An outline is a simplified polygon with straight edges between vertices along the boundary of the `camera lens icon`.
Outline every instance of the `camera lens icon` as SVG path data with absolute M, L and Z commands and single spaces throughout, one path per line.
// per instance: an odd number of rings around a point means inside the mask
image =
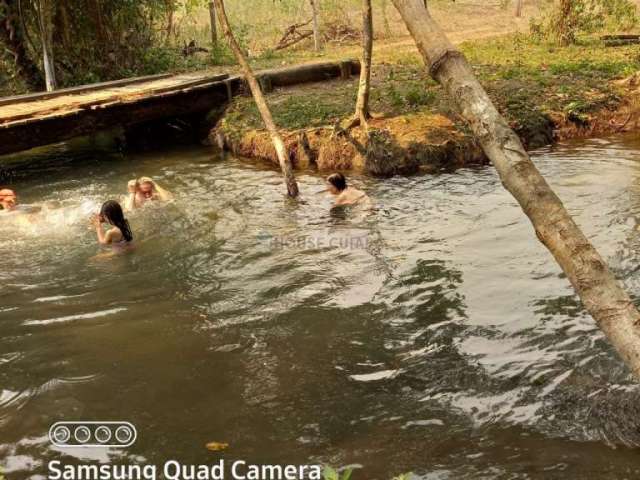
M 117 428 L 115 432 L 115 437 L 118 442 L 122 444 L 128 444 L 134 437 L 134 433 L 132 427 L 131 429 L 128 425 L 124 425 Z
M 132 423 L 121 421 L 80 421 L 76 422 L 58 422 L 52 425 L 49 431 L 49 439 L 56 447 L 101 447 L 122 448 L 127 447 L 133 444 L 137 437 L 137 431 Z
M 84 444 L 88 442 L 91 438 L 91 432 L 89 428 L 85 426 L 78 426 L 74 431 L 74 437 L 77 442 L 81 444 Z
M 52 430 L 51 436 L 54 442 L 58 444 L 66 444 L 71 437 L 71 432 L 68 427 L 63 425 L 59 425 Z
M 94 436 L 97 441 L 102 444 L 106 444 L 111 439 L 112 433 L 110 428 L 106 426 L 99 426 L 94 432 Z

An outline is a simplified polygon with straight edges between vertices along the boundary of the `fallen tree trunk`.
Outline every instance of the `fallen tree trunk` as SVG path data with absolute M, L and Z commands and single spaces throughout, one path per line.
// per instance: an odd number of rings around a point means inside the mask
M 469 64 L 448 40 L 439 26 L 431 17 L 421 0 L 393 0 L 416 43 L 432 77 L 442 85 L 453 100 L 496 169 L 504 186 L 516 199 L 533 224 L 537 237 L 550 251 L 567 276 L 584 305 L 633 373 L 640 378 L 640 314 L 628 294 L 622 289 L 602 258 L 572 219 L 559 199 L 536 168 L 525 151 L 519 139 L 496 109 L 489 97 L 475 77 Z
M 311 19 L 306 22 L 297 23 L 290 26 L 285 30 L 277 45 L 276 44 L 275 50 L 279 50 L 287 48 L 301 41 L 306 38 L 310 37 L 314 32 L 310 30 L 301 30 L 301 28 L 311 23 L 312 19 Z
M 604 35 L 600 37 L 603 41 L 605 46 L 610 47 L 621 46 L 640 43 L 640 35 L 630 34 L 619 34 L 615 35 Z
M 285 181 L 287 189 L 288 195 L 294 198 L 298 196 L 299 190 L 293 172 L 289 156 L 284 143 L 278 132 L 274 121 L 259 84 L 255 77 L 251 68 L 233 34 L 231 30 L 224 6 L 223 0 L 215 0 L 220 23 L 229 45 L 241 67 L 244 76 L 248 84 L 256 104 L 274 145 Z

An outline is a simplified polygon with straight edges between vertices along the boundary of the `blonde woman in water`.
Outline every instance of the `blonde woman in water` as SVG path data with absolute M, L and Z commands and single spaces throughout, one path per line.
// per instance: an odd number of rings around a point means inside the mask
M 141 177 L 138 179 L 133 179 L 128 182 L 128 191 L 129 193 L 125 202 L 125 210 L 132 210 L 143 206 L 149 201 L 167 201 L 173 199 L 173 195 L 168 191 L 160 187 L 155 181 L 148 177 Z

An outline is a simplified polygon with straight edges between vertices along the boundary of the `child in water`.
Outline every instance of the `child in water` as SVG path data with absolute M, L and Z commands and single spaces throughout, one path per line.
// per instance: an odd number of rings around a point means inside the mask
M 17 196 L 13 190 L 9 189 L 0 189 L 0 210 L 11 211 L 15 209 L 17 205 L 18 201 L 17 200 Z
M 133 241 L 133 235 L 130 228 L 129 223 L 125 218 L 120 204 L 115 201 L 111 200 L 104 203 L 99 214 L 92 217 L 92 222 L 96 230 L 97 237 L 100 244 L 105 245 L 126 245 Z M 104 232 L 102 225 L 103 223 L 108 223 L 114 227 Z
M 370 200 L 366 193 L 354 187 L 347 185 L 346 179 L 342 173 L 335 173 L 327 177 L 327 191 L 335 197 L 334 207 L 357 204 L 369 204 Z
M 128 191 L 129 193 L 125 203 L 125 209 L 129 211 L 143 206 L 148 201 L 170 201 L 174 196 L 168 191 L 160 187 L 155 181 L 148 177 L 141 177 L 138 179 L 133 179 L 128 182 Z

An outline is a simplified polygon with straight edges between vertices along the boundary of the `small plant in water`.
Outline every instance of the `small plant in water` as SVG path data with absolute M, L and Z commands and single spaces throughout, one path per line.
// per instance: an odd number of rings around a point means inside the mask
M 352 469 L 345 469 L 341 474 L 330 466 L 325 466 L 323 473 L 324 480 L 350 480 L 352 473 Z M 393 480 L 410 480 L 414 477 L 412 473 L 406 473 L 393 477 Z
M 342 472 L 342 475 L 336 470 L 329 466 L 325 466 L 323 473 L 324 480 L 349 480 L 351 477 L 352 471 L 351 469 L 347 469 Z

